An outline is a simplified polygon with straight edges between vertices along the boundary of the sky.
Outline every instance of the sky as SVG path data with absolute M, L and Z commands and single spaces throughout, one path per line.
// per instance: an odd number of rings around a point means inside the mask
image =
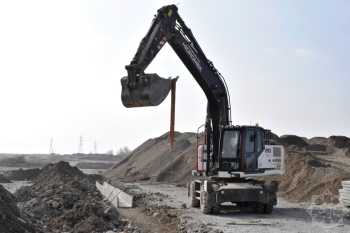
M 146 33 L 157 10 L 165 5 L 178 4 L 179 13 L 193 33 L 206 55 L 225 78 L 230 92 L 233 125 L 258 124 L 278 135 L 291 134 L 306 137 L 341 135 L 350 137 L 350 62 L 350 1 L 344 0 L 328 1 L 320 0 L 298 1 L 287 0 L 283 1 L 194 0 L 190 1 L 121 1 L 19 1 L 0 1 L 0 153 L 49 153 L 51 137 L 54 151 L 61 154 L 78 153 L 80 136 L 83 136 L 83 153 L 94 152 L 95 141 L 97 145 L 97 153 L 105 153 L 109 150 L 117 151 L 124 146 L 134 149 L 148 139 L 157 137 L 169 131 L 170 125 L 170 95 L 160 106 L 144 108 L 125 108 L 122 104 L 120 79 L 127 75 L 125 65 L 129 64 L 135 53 L 139 43 Z M 204 93 L 170 46 L 166 44 L 147 69 L 145 73 L 157 73 L 160 77 L 180 76 L 177 84 L 175 130 L 182 132 L 196 132 L 197 128 L 205 122 L 206 100 Z

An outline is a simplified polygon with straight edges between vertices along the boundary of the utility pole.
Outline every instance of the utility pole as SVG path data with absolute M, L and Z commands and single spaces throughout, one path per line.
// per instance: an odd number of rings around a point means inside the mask
M 78 154 L 83 154 L 83 147 L 82 149 L 83 141 L 83 140 L 82 133 L 79 139 L 79 145 Z
M 97 154 L 97 144 L 95 139 L 94 148 L 94 154 Z
M 51 137 L 50 139 L 50 147 L 49 154 L 53 154 L 54 153 L 53 148 L 53 142 Z

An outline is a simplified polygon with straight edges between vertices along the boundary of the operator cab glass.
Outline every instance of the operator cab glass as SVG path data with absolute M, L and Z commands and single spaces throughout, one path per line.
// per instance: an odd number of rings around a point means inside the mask
M 222 135 L 221 146 L 220 144 L 221 149 L 220 158 L 220 165 L 221 169 L 228 171 L 238 170 L 241 166 L 240 167 L 241 156 L 239 152 L 240 131 L 238 130 L 227 130 L 229 131 L 224 131 Z
M 221 140 L 220 145 L 220 153 L 219 162 L 220 170 L 229 172 L 233 171 L 256 172 L 258 168 L 258 157 L 262 154 L 263 150 L 263 130 L 259 127 L 243 127 L 238 129 L 229 129 L 222 132 Z

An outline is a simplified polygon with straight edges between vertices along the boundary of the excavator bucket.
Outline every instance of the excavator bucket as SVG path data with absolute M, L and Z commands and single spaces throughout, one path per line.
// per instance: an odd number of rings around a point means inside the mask
M 156 74 L 144 74 L 139 78 L 138 83 L 134 86 L 129 85 L 128 80 L 128 76 L 121 78 L 122 92 L 121 97 L 123 105 L 128 108 L 137 107 L 156 106 L 163 102 L 166 97 L 171 89 L 172 83 L 172 79 L 165 79 L 160 77 Z

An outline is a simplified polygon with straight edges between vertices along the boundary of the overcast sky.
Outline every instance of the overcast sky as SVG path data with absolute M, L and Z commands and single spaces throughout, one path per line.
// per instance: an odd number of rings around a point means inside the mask
M 343 0 L 329 1 L 230 1 L 119 1 L 0 1 L 0 153 L 49 153 L 51 137 L 56 153 L 78 153 L 79 136 L 83 136 L 83 153 L 93 152 L 96 140 L 98 153 L 104 153 L 111 149 L 115 151 L 126 145 L 133 149 L 148 139 L 157 137 L 169 131 L 170 107 L 170 96 L 158 107 L 126 109 L 120 101 L 121 90 L 120 79 L 128 73 L 124 68 L 132 59 L 140 41 L 146 33 L 157 10 L 164 5 L 178 3 L 179 13 L 193 33 L 205 53 L 226 79 L 231 95 L 233 124 L 240 125 L 259 124 L 279 135 L 292 134 L 306 137 L 339 135 L 350 136 L 350 13 L 350 1 Z M 203 92 L 169 45 L 165 46 L 145 72 L 156 73 L 163 77 L 180 76 L 177 86 L 176 115 L 175 130 L 182 132 L 195 132 L 200 125 L 204 123 L 206 102 Z

